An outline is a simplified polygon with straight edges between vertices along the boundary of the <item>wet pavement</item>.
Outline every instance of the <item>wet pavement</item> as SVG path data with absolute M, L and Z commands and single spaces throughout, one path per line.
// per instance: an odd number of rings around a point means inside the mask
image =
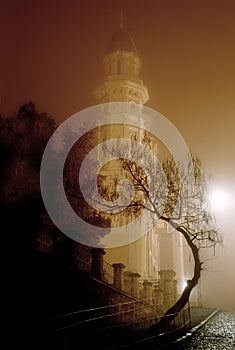
M 184 339 L 170 345 L 164 349 L 187 350 L 235 350 L 235 313 L 232 313 L 220 311 L 212 317 L 207 323 L 191 335 Z

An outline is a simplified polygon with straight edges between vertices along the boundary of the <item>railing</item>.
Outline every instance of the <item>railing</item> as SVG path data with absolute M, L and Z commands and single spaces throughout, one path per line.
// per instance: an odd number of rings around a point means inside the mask
M 83 324 L 89 325 L 94 323 L 99 320 L 106 320 L 110 324 L 118 322 L 123 324 L 131 322 L 133 323 L 138 322 L 146 319 L 146 312 L 143 312 L 144 309 L 152 312 L 148 312 L 148 317 L 152 316 L 155 321 L 156 319 L 155 315 L 157 311 L 152 307 L 148 307 L 147 300 L 132 300 L 132 301 L 120 303 L 87 309 L 80 310 L 66 314 L 57 316 L 44 320 L 43 323 L 52 324 L 56 321 L 57 326 L 59 323 L 63 324 L 63 328 L 57 327 L 56 332 L 66 328 L 71 328 L 76 327 Z M 65 322 L 68 325 L 64 326 Z
M 36 248 L 39 252 L 46 253 L 50 253 L 52 249 L 52 238 L 50 234 L 48 232 L 40 231 L 39 233 L 38 231 L 35 241 Z
M 112 321 L 118 321 L 123 324 L 131 322 L 132 324 L 145 322 L 147 320 L 152 320 L 154 325 L 158 323 L 164 318 L 166 319 L 174 314 L 175 316 L 171 323 L 171 327 L 168 331 L 176 330 L 180 328 L 190 326 L 191 319 L 190 312 L 190 306 L 188 305 L 178 313 L 160 316 L 157 316 L 157 310 L 153 306 L 149 307 L 149 300 L 137 300 L 98 307 L 88 309 L 84 309 L 50 318 L 43 321 L 45 323 L 52 323 L 59 320 L 63 323 L 65 319 L 68 326 L 62 328 L 72 328 L 84 324 L 88 325 L 102 319 Z M 61 330 L 58 326 L 57 331 Z M 75 320 L 79 320 L 79 322 L 74 322 Z M 149 312 L 141 312 L 144 310 Z
M 148 277 L 145 281 L 145 279 L 141 279 L 140 278 L 138 287 L 139 289 L 140 297 L 143 298 L 144 298 L 144 283 L 147 279 L 147 281 L 152 283 L 152 290 L 153 290 L 158 287 L 159 287 L 159 281 L 161 280 L 157 279 L 152 279 Z
M 91 265 L 92 267 L 91 260 L 91 256 L 90 249 L 91 248 L 78 245 L 77 244 L 74 248 L 74 253 L 73 264 L 75 269 L 86 272 L 87 273 L 91 273 Z
M 115 284 L 114 283 L 114 271 L 113 266 L 106 261 L 104 259 L 103 264 L 103 273 L 105 282 L 106 282 L 111 285 Z
M 181 311 L 176 314 L 174 318 L 171 322 L 170 326 L 174 331 L 183 328 L 191 327 L 191 321 L 190 306 L 188 305 L 181 310 Z M 168 316 L 163 316 L 166 317 Z
M 92 256 L 90 248 L 78 245 L 76 245 L 74 250 L 74 254 L 73 263 L 75 269 L 91 274 L 92 272 Z M 103 275 L 103 280 L 107 283 L 111 285 L 115 284 L 114 283 L 114 271 L 113 266 L 106 261 L 104 259 L 103 264 L 103 266 L 101 275 Z
M 101 307 L 82 310 L 45 320 L 44 324 L 46 332 L 51 328 L 50 335 L 51 340 L 55 334 L 55 339 L 59 334 L 61 345 L 63 341 L 66 345 L 65 349 L 70 349 L 69 344 L 71 343 L 72 350 L 75 342 L 77 349 L 87 350 L 93 348 L 97 348 L 97 345 L 102 346 L 102 349 L 117 349 L 128 344 L 142 343 L 144 344 L 153 341 L 155 345 L 161 343 L 163 337 L 168 337 L 168 334 L 176 331 L 189 328 L 190 324 L 190 307 L 188 305 L 176 315 L 171 325 L 171 329 L 167 330 L 163 333 L 159 334 L 149 331 L 147 333 L 143 330 L 150 330 L 152 326 L 156 326 L 162 318 L 166 318 L 173 315 L 157 317 L 149 312 L 148 316 L 144 311 L 146 308 L 146 304 L 139 301 L 129 301 L 131 302 L 120 303 L 112 305 L 108 305 Z M 45 337 L 42 341 L 46 341 Z
M 78 257 L 76 257 L 74 261 L 74 267 L 79 270 L 82 271 L 83 271 L 90 274 L 91 272 L 91 262 L 86 261 Z

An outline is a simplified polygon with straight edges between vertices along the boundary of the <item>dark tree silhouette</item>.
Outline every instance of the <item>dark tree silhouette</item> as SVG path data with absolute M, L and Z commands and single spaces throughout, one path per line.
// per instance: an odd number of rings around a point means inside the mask
M 205 263 L 200 253 L 202 248 L 215 249 L 216 245 L 222 244 L 223 240 L 221 235 L 216 228 L 215 221 L 208 205 L 206 177 L 202 172 L 200 159 L 189 155 L 187 162 L 177 164 L 171 157 L 157 164 L 150 151 L 150 146 L 146 144 L 147 147 L 139 149 L 139 145 L 128 152 L 119 145 L 111 150 L 105 150 L 118 158 L 121 169 L 127 174 L 127 178 L 132 180 L 136 195 L 126 209 L 132 214 L 135 207 L 136 212 L 145 209 L 152 213 L 153 218 L 164 221 L 168 223 L 168 227 L 174 235 L 174 229 L 182 235 L 192 254 L 194 261 L 194 269 L 192 278 L 186 282 L 187 284 L 178 300 L 164 314 L 168 317 L 163 317 L 157 325 L 157 329 L 161 331 L 167 329 L 177 313 L 182 310 L 189 300 L 190 295 L 193 289 L 197 284 Z M 106 185 L 104 188 L 104 197 L 108 189 Z M 112 209 L 117 209 L 116 203 Z M 164 169 L 164 177 L 161 169 Z
M 44 113 L 39 113 L 32 102 L 28 102 L 21 107 L 15 116 L 10 118 L 4 117 L 0 119 L 0 201 L 3 230 L 2 235 L 2 243 L 7 252 L 4 269 L 6 280 L 3 284 L 6 290 L 6 297 L 9 314 L 14 315 L 13 323 L 20 325 L 23 319 L 30 320 L 66 312 L 82 307 L 87 303 L 83 294 L 85 287 L 81 290 L 79 275 L 75 269 L 71 268 L 74 263 L 76 252 L 84 250 L 85 254 L 90 248 L 76 243 L 59 230 L 52 221 L 46 211 L 41 194 L 40 183 L 40 169 L 42 157 L 46 146 L 57 126 L 53 118 Z M 69 155 L 64 174 L 65 186 L 68 198 L 79 213 L 87 214 L 83 206 L 83 202 L 78 193 L 76 184 L 79 159 L 81 160 L 81 152 L 79 148 L 86 149 L 90 143 L 88 135 L 86 135 L 76 152 Z M 105 221 L 94 215 L 91 222 L 98 225 Z M 71 137 L 70 130 L 67 136 Z
M 40 196 L 39 172 L 41 159 L 44 149 L 49 138 L 55 129 L 56 125 L 54 120 L 45 113 L 37 113 L 34 103 L 30 102 L 23 105 L 19 110 L 15 118 L 10 118 L 2 119 L 0 132 L 1 136 L 0 144 L 2 157 L 1 176 L 2 187 L 1 199 L 7 203 L 15 203 L 24 199 L 35 198 Z
M 0 181 L 0 202 L 2 219 L 4 247 L 6 247 L 8 253 L 5 258 L 6 286 L 17 291 L 14 297 L 9 302 L 9 306 L 14 305 L 17 311 L 24 306 L 26 314 L 27 304 L 22 301 L 27 299 L 31 289 L 33 294 L 33 279 L 37 275 L 35 270 L 31 270 L 35 268 L 35 235 L 39 229 L 45 225 L 42 219 L 42 215 L 45 214 L 45 209 L 41 198 L 39 176 L 41 159 L 46 143 L 56 127 L 55 121 L 45 113 L 38 113 L 33 102 L 28 102 L 21 107 L 15 117 L 2 118 L 0 124 L 0 148 L 1 152 Z

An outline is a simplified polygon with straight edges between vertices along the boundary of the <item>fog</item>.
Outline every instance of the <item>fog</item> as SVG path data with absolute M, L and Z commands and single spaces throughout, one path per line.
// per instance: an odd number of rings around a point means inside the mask
M 178 128 L 191 151 L 199 156 L 213 188 L 223 190 L 229 195 L 224 208 L 216 209 L 217 223 L 224 236 L 224 246 L 216 249 L 214 259 L 208 261 L 200 283 L 203 305 L 235 310 L 234 298 L 235 292 L 234 268 L 235 264 L 235 235 L 234 230 L 235 186 L 235 140 L 234 136 L 235 124 L 235 101 L 234 97 L 235 65 L 234 27 L 235 2 L 229 1 L 193 0 L 189 2 L 181 0 L 157 1 L 151 0 L 141 1 L 127 0 L 121 4 L 107 0 L 95 1 L 73 1 L 35 0 L 11 1 L 1 0 L 0 23 L 1 55 L 0 59 L 1 101 L 0 111 L 2 115 L 11 115 L 25 102 L 31 100 L 35 103 L 38 110 L 47 112 L 60 123 L 74 113 L 95 103 L 93 93 L 104 77 L 102 61 L 107 49 L 110 38 L 118 26 L 120 10 L 124 11 L 126 25 L 134 38 L 142 63 L 141 76 L 149 91 L 150 99 L 147 105 L 163 114 Z

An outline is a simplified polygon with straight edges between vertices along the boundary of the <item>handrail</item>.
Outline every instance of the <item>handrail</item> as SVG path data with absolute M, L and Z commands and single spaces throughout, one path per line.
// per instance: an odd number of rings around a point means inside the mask
M 85 324 L 92 322 L 98 321 L 103 319 L 107 319 L 121 314 L 131 312 L 136 310 L 138 309 L 132 309 L 130 310 L 126 310 L 117 312 L 112 314 L 104 315 L 88 319 L 73 323 L 73 324 L 66 325 L 62 327 L 57 328 L 52 332 L 58 332 L 70 329 Z M 147 318 L 140 320 L 134 320 L 131 322 L 124 323 L 116 325 L 112 325 L 108 327 L 110 329 L 126 327 L 126 326 L 131 325 L 145 323 L 151 321 L 153 321 L 153 323 L 157 324 L 160 319 L 166 317 L 174 315 L 177 316 L 179 313 L 187 311 L 190 307 L 188 304 L 187 308 L 182 309 L 180 312 L 171 314 L 169 315 L 165 315 L 158 317 L 153 317 Z M 185 321 L 177 327 L 173 327 L 175 329 L 166 331 L 163 333 L 158 334 L 157 336 L 161 336 L 166 335 L 183 328 L 188 324 L 188 320 L 186 323 Z M 107 327 L 103 328 L 101 328 L 100 331 L 105 330 L 103 329 L 107 330 Z M 144 306 L 141 307 L 143 308 Z
M 139 311 L 147 306 L 143 304 L 143 305 L 129 309 L 125 310 L 122 309 L 117 312 L 89 318 L 60 327 L 58 327 L 51 332 L 58 332 L 80 326 L 80 325 L 107 319 L 108 321 L 111 317 L 120 316 L 134 312 Z M 128 324 L 139 324 L 144 323 L 151 321 L 156 324 L 158 323 L 160 319 L 165 318 L 172 316 L 176 317 L 182 313 L 185 317 L 185 314 L 183 314 L 191 308 L 188 304 L 187 307 L 183 308 L 180 312 L 167 315 L 157 316 L 157 315 L 141 319 L 133 319 L 118 325 L 113 325 L 108 328 L 119 327 L 124 326 Z M 64 315 L 63 314 L 61 318 L 71 315 L 87 312 L 99 310 L 112 307 L 122 307 L 122 305 L 134 304 L 137 302 L 136 301 L 128 302 L 111 305 L 107 305 L 102 307 L 83 310 L 80 310 L 75 313 L 72 313 Z M 186 320 L 183 316 L 183 322 L 180 322 L 179 326 L 174 328 L 174 330 L 178 330 L 187 325 L 191 320 Z M 47 321 L 57 319 L 59 318 L 50 318 L 52 319 L 47 319 Z
M 128 310 L 122 310 L 115 313 L 111 314 L 104 315 L 88 319 L 83 320 L 60 328 L 57 328 L 56 331 L 59 331 L 71 328 L 76 327 L 82 324 L 108 318 L 115 316 L 122 315 L 126 313 L 130 313 L 134 311 L 140 310 L 146 307 L 143 305 L 137 308 L 133 308 Z M 142 320 L 130 322 L 133 323 L 142 322 L 147 320 L 149 319 L 144 319 Z M 156 319 L 156 317 L 152 318 L 150 319 Z
M 123 305 L 126 305 L 139 303 L 143 304 L 143 307 L 147 307 L 150 306 L 155 309 L 154 305 L 150 304 L 144 304 L 144 302 L 148 300 L 152 300 L 151 298 L 147 298 L 145 299 L 134 300 L 132 301 L 126 302 L 109 305 L 104 305 L 104 306 L 86 309 L 79 310 L 65 314 L 60 315 L 52 317 L 46 318 L 42 321 L 51 321 L 67 317 L 79 314 L 84 313 L 101 310 L 104 309 L 111 309 L 115 307 L 119 307 Z

